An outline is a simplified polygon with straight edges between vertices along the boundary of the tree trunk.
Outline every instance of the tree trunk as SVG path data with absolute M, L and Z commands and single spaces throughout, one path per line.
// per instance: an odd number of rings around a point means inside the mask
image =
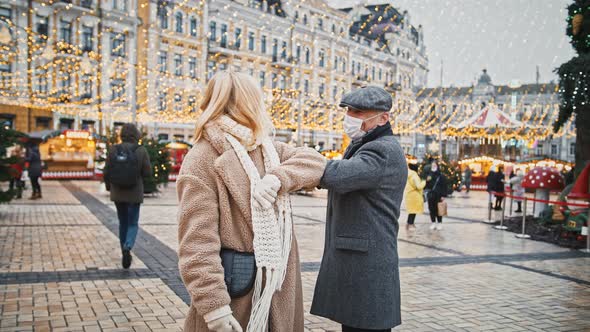
M 576 114 L 576 138 L 575 161 L 575 172 L 576 178 L 581 172 L 585 166 L 590 160 L 590 106 L 586 106 L 586 107 L 579 109 Z

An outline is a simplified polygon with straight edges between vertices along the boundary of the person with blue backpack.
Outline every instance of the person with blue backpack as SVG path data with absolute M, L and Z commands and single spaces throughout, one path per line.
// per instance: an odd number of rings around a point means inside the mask
M 151 176 L 151 163 L 147 150 L 142 146 L 138 144 L 140 133 L 134 124 L 128 123 L 121 128 L 120 137 L 122 143 L 112 146 L 109 150 L 103 173 L 106 188 L 110 193 L 110 199 L 115 203 L 119 222 L 119 235 L 122 254 L 122 265 L 126 270 L 130 267 L 132 260 L 131 252 L 138 232 L 138 226 L 140 206 L 143 201 L 144 190 L 143 179 Z

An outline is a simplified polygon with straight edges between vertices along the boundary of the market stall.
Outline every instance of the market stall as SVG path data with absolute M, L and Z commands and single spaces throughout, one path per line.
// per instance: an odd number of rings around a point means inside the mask
M 66 130 L 62 131 L 48 131 L 32 133 L 28 136 L 41 141 L 39 147 L 42 161 L 45 167 L 43 174 L 43 179 L 62 179 L 69 178 L 86 179 L 95 177 L 95 161 L 97 145 L 97 141 L 100 141 L 99 137 L 89 131 L 83 130 Z
M 171 170 L 169 177 L 169 181 L 175 181 L 178 175 L 183 161 L 185 156 L 193 146 L 191 144 L 183 141 L 172 141 L 166 145 L 166 149 L 168 150 L 170 158 Z

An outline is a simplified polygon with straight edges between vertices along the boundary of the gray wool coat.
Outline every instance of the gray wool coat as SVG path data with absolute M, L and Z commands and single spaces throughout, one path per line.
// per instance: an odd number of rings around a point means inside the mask
M 110 168 L 112 153 L 111 149 L 109 151 L 103 172 L 104 179 L 107 190 L 110 191 L 110 200 L 114 202 L 131 203 L 143 203 L 144 189 L 143 179 L 150 177 L 152 173 L 152 169 L 150 159 L 147 150 L 142 146 L 138 146 L 135 151 L 137 159 L 139 172 L 137 175 L 138 180 L 136 185 L 130 188 L 122 188 L 115 185 L 111 185 L 110 180 Z M 131 147 L 137 144 L 125 142 L 121 144 Z
M 347 151 L 343 160 L 329 162 L 321 182 L 321 187 L 329 189 L 324 253 L 317 281 L 311 310 L 312 314 L 324 317 L 348 326 L 363 329 L 389 329 L 401 324 L 400 295 L 400 285 L 397 248 L 398 220 L 400 213 L 400 207 L 407 179 L 407 168 L 404 153 L 398 142 L 391 134 L 391 129 L 388 125 L 385 132 L 358 147 L 353 144 Z M 351 150 L 359 149 L 350 155 Z

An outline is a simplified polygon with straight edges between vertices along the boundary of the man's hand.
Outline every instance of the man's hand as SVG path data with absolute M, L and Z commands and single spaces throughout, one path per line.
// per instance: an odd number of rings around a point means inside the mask
M 281 186 L 280 180 L 274 175 L 266 175 L 262 180 L 255 185 L 253 195 L 254 202 L 253 203 L 260 207 L 267 209 L 267 208 L 271 208 L 274 203 L 275 203 L 278 192 Z

